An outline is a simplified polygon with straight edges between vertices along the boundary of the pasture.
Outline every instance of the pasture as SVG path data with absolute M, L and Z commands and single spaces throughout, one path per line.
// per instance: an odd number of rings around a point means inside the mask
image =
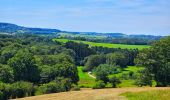
M 74 41 L 75 42 L 87 44 L 91 46 L 98 46 L 110 48 L 114 48 L 129 49 L 137 49 L 141 50 L 145 48 L 149 48 L 151 46 L 145 45 L 132 45 L 122 44 L 118 44 L 104 43 L 100 43 L 85 41 L 76 40 L 62 39 L 53 39 L 53 41 L 57 41 L 63 43 L 65 43 L 69 41 Z

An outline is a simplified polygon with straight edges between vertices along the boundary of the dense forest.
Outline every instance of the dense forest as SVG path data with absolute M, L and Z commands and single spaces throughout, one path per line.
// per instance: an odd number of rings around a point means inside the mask
M 77 86 L 79 79 L 77 66 L 84 66 L 82 71 L 86 72 L 89 71 L 94 73 L 96 77 L 96 85 L 92 88 L 104 88 L 107 83 L 111 83 L 112 87 L 116 87 L 121 81 L 118 77 L 114 76 L 112 77 L 108 77 L 109 74 L 119 73 L 119 69 L 125 68 L 128 66 L 133 66 L 135 65 L 144 67 L 144 69 L 140 71 L 140 75 L 138 75 L 136 84 L 140 86 L 148 85 L 152 86 L 152 80 L 155 80 L 157 84 L 156 86 L 169 86 L 170 84 L 170 37 L 161 40 L 154 43 L 149 49 L 145 49 L 140 51 L 137 49 L 125 49 L 115 48 L 95 47 L 91 47 L 86 44 L 70 41 L 64 44 L 56 41 L 52 41 L 53 38 L 46 36 L 33 35 L 23 34 L 18 34 L 14 35 L 0 35 L 0 95 L 0 99 L 4 99 L 19 98 L 27 96 L 31 96 L 50 93 L 55 93 L 59 92 L 68 91 L 72 89 L 76 89 L 79 87 Z M 129 75 L 133 76 L 133 73 L 129 73 Z

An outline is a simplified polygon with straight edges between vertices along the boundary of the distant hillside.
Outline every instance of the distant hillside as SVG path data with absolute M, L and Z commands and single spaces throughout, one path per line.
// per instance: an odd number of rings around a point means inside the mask
M 161 36 L 145 35 L 128 35 L 121 33 L 105 33 L 89 32 L 73 32 L 63 31 L 56 29 L 40 28 L 32 28 L 20 26 L 14 24 L 6 23 L 0 23 L 0 33 L 3 34 L 1 33 L 10 34 L 20 34 L 18 33 L 26 34 L 30 34 L 47 35 L 63 36 L 70 37 L 76 37 L 74 36 L 81 37 L 97 37 L 114 38 L 136 38 L 147 39 L 158 40 L 163 37 Z
M 62 31 L 55 29 L 40 28 L 31 28 L 19 26 L 14 24 L 6 23 L 0 23 L 0 33 L 7 33 L 12 34 L 23 33 L 38 34 L 52 34 L 57 33 Z

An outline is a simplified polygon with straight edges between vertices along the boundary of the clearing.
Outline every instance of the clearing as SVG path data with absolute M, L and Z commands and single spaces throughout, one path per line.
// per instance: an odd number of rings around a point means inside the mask
M 123 93 L 131 92 L 133 93 L 145 91 L 158 90 L 166 90 L 170 91 L 170 87 L 137 87 L 135 88 L 116 88 L 100 89 L 83 89 L 80 91 L 74 91 L 58 93 L 42 95 L 38 96 L 30 97 L 23 98 L 19 100 L 127 100 L 127 98 L 123 96 L 119 96 Z

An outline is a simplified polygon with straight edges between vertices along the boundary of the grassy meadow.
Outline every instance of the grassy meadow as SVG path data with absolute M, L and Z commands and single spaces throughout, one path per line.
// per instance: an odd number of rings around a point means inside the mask
M 78 81 L 79 87 L 89 87 L 90 88 L 91 86 L 92 88 L 95 83 L 95 78 L 90 77 L 87 72 L 84 72 L 82 71 L 83 67 L 79 66 L 78 68 L 79 82 Z
M 82 66 L 78 66 L 80 67 L 76 67 L 78 68 L 78 72 L 79 78 L 80 79 L 78 83 L 80 87 L 92 88 L 95 83 L 95 78 L 90 77 L 88 74 L 88 72 L 84 72 L 82 71 L 83 67 Z M 124 75 L 128 76 L 128 73 L 132 71 L 132 73 L 133 71 L 135 75 L 138 71 L 143 69 L 142 67 L 130 66 L 126 67 L 128 68 L 121 69 L 123 70 L 119 73 L 110 75 L 108 76 L 110 77 L 114 76 L 119 77 L 121 78 L 123 74 Z M 122 81 L 121 84 L 118 85 L 118 87 L 136 87 L 136 85 L 134 85 L 135 80 L 131 79 L 122 79 L 124 80 L 120 80 Z M 106 87 L 110 87 L 112 86 L 108 84 Z
M 62 42 L 60 43 L 65 43 L 69 41 L 74 41 L 75 42 L 87 44 L 91 46 L 100 46 L 110 48 L 114 48 L 129 49 L 136 49 L 136 48 L 140 50 L 145 49 L 143 48 L 148 48 L 151 46 L 145 45 L 133 45 L 119 44 L 104 43 L 89 42 L 87 41 L 74 40 L 64 39 L 52 39 L 55 41 Z
M 134 92 L 127 92 L 120 95 L 123 96 L 124 96 L 128 98 L 128 100 L 169 100 L 170 98 L 170 90 L 153 90 L 151 91 Z

